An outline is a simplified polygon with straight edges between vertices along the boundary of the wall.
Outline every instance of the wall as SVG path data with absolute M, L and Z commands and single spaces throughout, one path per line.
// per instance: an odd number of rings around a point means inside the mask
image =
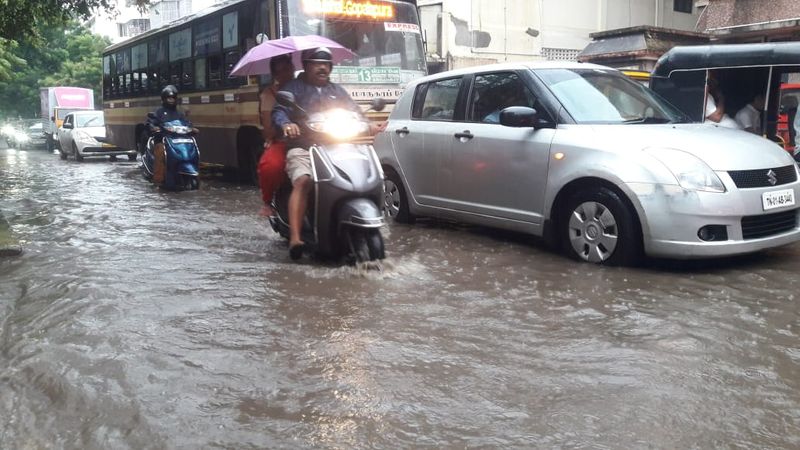
M 466 65 L 469 59 L 475 59 L 476 63 L 545 59 L 573 59 L 590 41 L 589 33 L 639 25 L 653 25 L 689 31 L 693 31 L 699 14 L 696 9 L 690 14 L 673 11 L 673 0 L 419 0 L 422 23 L 429 42 L 429 61 L 445 61 L 444 69 L 454 68 L 453 64 Z M 529 29 L 539 31 L 535 38 L 525 32 Z M 441 31 L 436 30 L 441 23 Z

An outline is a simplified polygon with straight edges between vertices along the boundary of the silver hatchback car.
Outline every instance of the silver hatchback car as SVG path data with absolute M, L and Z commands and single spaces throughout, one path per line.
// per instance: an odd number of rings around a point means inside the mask
M 800 191 L 797 166 L 791 156 L 769 140 L 741 131 L 694 123 L 657 95 L 613 69 L 597 65 L 561 62 L 557 63 L 521 63 L 475 67 L 428 76 L 411 82 L 391 113 L 387 130 L 376 137 L 375 146 L 386 174 L 386 210 L 399 222 L 411 222 L 415 216 L 430 216 L 530 233 L 554 242 L 575 258 L 595 263 L 632 264 L 644 255 L 682 259 L 744 254 L 799 241 L 797 196 Z

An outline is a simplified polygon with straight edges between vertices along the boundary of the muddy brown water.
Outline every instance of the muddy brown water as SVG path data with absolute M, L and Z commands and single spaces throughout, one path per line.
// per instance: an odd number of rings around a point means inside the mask
M 257 215 L 259 198 L 254 188 L 207 179 L 199 192 L 163 193 L 142 180 L 135 162 L 61 161 L 53 153 L 0 149 L 0 209 L 26 250 L 22 256 L 0 260 L 0 447 L 5 448 L 453 448 L 800 448 L 800 324 L 796 296 L 800 282 L 800 246 L 794 245 L 748 257 L 698 263 L 653 262 L 641 268 L 608 268 L 572 262 L 523 237 L 476 228 L 422 222 L 413 227 L 393 225 L 384 230 L 389 257 L 380 271 L 290 261 L 283 243 Z

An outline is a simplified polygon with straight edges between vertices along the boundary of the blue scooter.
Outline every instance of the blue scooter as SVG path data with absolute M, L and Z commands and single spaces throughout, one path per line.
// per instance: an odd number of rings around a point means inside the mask
M 145 178 L 166 189 L 173 190 L 195 190 L 199 188 L 199 150 L 193 135 L 198 131 L 191 127 L 188 121 L 181 119 L 164 123 L 158 130 L 151 130 L 142 160 L 142 171 Z M 155 118 L 154 113 L 148 113 L 148 118 Z

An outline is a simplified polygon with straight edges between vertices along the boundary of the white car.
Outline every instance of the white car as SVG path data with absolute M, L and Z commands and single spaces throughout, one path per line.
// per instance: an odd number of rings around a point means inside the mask
M 67 114 L 62 125 L 57 132 L 57 138 L 60 146 L 59 150 L 61 159 L 67 159 L 68 155 L 73 155 L 77 161 L 82 161 L 85 157 L 102 156 L 110 156 L 113 161 L 119 155 L 127 155 L 130 161 L 136 160 L 137 154 L 135 150 L 124 149 L 106 141 L 106 134 L 103 111 L 87 110 L 85 111 L 77 111 Z

